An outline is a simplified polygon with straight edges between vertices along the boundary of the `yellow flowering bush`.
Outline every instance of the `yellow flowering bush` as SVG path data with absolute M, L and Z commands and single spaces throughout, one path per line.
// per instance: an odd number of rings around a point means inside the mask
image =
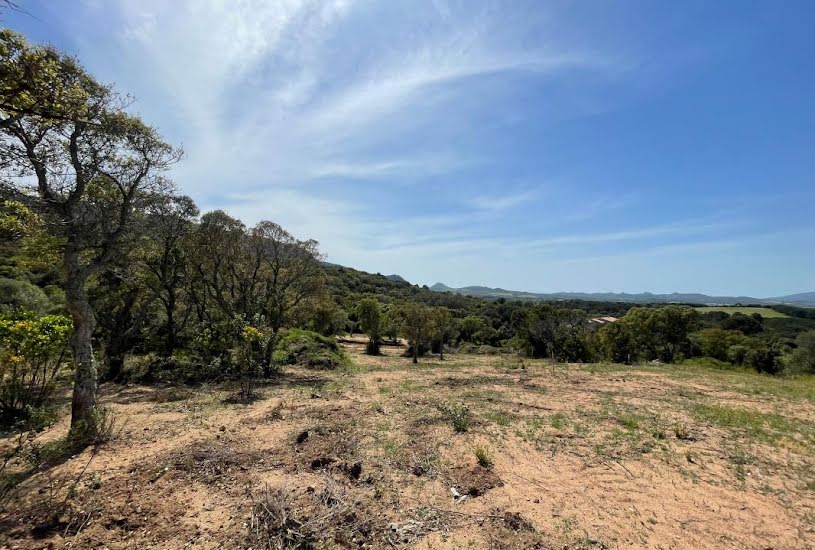
M 54 315 L 35 317 L 29 314 L 0 315 L 0 416 L 6 420 L 12 420 L 24 415 L 28 411 L 42 407 L 53 393 L 57 374 L 68 359 L 67 346 L 72 326 L 71 321 L 64 316 Z

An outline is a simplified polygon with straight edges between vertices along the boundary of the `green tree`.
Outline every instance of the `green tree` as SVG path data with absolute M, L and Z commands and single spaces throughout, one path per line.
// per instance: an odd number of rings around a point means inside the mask
M 369 337 L 365 352 L 370 355 L 378 355 L 380 352 L 380 341 L 383 328 L 383 316 L 379 302 L 375 299 L 371 298 L 364 298 L 358 305 L 356 309 L 357 316 L 361 328 Z
M 471 315 L 462 319 L 459 325 L 460 338 L 464 341 L 474 343 L 483 343 L 478 340 L 478 336 L 482 331 L 485 325 L 484 320 L 480 317 Z
M 724 361 L 729 361 L 729 351 L 733 346 L 744 346 L 748 339 L 744 334 L 738 331 L 728 330 L 717 328 L 708 328 L 699 331 L 693 337 L 702 355 Z
M 438 340 L 440 360 L 444 360 L 444 346 L 452 326 L 452 318 L 449 309 L 444 306 L 433 308 L 432 313 L 432 319 Z
M 95 431 L 97 370 L 92 347 L 92 338 L 96 322 L 86 291 L 87 280 L 115 258 L 132 227 L 133 212 L 142 208 L 156 192 L 169 186 L 159 174 L 181 157 L 181 151 L 165 143 L 155 130 L 125 111 L 129 101 L 110 87 L 99 83 L 74 60 L 50 47 L 31 46 L 20 36 L 9 31 L 0 31 L 0 131 L 3 137 L 0 143 L 0 168 L 4 174 L 22 175 L 34 179 L 36 195 L 28 195 L 34 210 L 41 214 L 53 233 L 63 239 L 66 305 L 74 325 L 71 346 L 75 369 L 71 431 Z
M 425 345 L 432 326 L 431 316 L 429 308 L 425 305 L 411 302 L 404 305 L 401 309 L 401 316 L 402 320 L 401 329 L 403 336 L 407 339 L 410 349 L 413 363 L 417 363 L 421 347 Z
M 179 316 L 179 310 L 184 304 L 185 291 L 188 287 L 188 249 L 184 245 L 184 241 L 189 238 L 193 230 L 193 225 L 199 213 L 194 201 L 186 196 L 168 194 L 153 203 L 145 216 L 146 233 L 147 238 L 138 256 L 145 272 L 145 283 L 150 290 L 161 302 L 164 312 L 164 317 L 162 354 L 167 357 L 171 356 L 176 348 L 181 330 L 185 327 L 189 317 L 188 308 Z
M 796 338 L 795 343 L 796 347 L 786 359 L 785 363 L 789 370 L 794 373 L 815 373 L 815 331 L 809 331 L 799 334 Z
M 318 303 L 314 309 L 310 323 L 311 328 L 316 332 L 324 336 L 333 336 L 344 331 L 348 323 L 348 315 L 343 309 L 337 306 L 333 299 L 325 298 Z
M 587 334 L 587 322 L 585 313 L 581 310 L 560 308 L 547 304 L 537 304 L 521 310 L 516 310 L 512 315 L 512 323 L 518 340 L 527 354 L 533 357 L 549 357 L 562 361 L 580 361 L 588 359 Z
M 619 322 L 613 322 L 604 325 L 599 328 L 597 332 L 597 341 L 600 354 L 608 361 L 616 363 L 630 363 L 632 355 L 633 348 L 627 324 Z
M 699 313 L 691 307 L 670 305 L 663 307 L 654 308 L 636 307 L 629 310 L 619 322 L 623 323 L 627 330 L 632 344 L 632 350 L 641 359 L 649 360 L 658 359 L 672 363 L 682 354 L 690 354 L 690 345 L 689 334 L 698 328 L 699 321 Z

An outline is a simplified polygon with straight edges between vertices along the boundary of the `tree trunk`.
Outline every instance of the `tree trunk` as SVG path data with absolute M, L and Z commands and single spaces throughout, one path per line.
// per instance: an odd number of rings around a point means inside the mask
M 440 357 L 440 361 L 443 361 L 444 359 L 443 349 L 444 345 L 444 329 L 443 327 L 440 333 L 440 346 L 439 351 Z
M 171 357 L 176 345 L 176 325 L 174 316 L 175 306 L 175 298 L 174 293 L 171 292 L 165 304 L 166 318 L 167 316 L 166 327 L 166 338 L 164 354 L 167 357 Z
M 75 377 L 73 390 L 71 424 L 71 431 L 92 432 L 96 429 L 94 411 L 96 403 L 97 370 L 92 347 L 92 338 L 96 321 L 85 290 L 86 275 L 80 265 L 79 252 L 69 251 L 65 253 L 66 276 L 66 306 L 72 317 L 74 328 L 70 343 L 75 367 Z
M 123 354 L 117 354 L 113 355 L 109 355 L 106 357 L 107 371 L 105 378 L 106 381 L 115 382 L 120 382 L 122 378 L 124 362 Z

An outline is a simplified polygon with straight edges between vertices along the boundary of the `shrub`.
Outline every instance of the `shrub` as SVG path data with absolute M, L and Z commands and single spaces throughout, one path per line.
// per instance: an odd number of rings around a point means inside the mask
M 466 405 L 460 404 L 459 405 L 445 406 L 439 408 L 444 415 L 452 424 L 455 431 L 462 434 L 468 430 L 470 423 L 470 413 L 469 409 Z
M 116 428 L 118 424 L 118 418 L 111 409 L 104 407 L 96 407 L 93 412 L 93 422 L 89 425 L 93 428 L 88 430 L 84 424 L 80 423 L 72 428 L 69 440 L 74 449 L 80 449 L 90 446 L 100 447 L 112 440 L 117 434 Z
M 796 347 L 789 356 L 785 358 L 785 367 L 789 372 L 794 374 L 805 373 L 815 373 L 815 330 L 799 334 L 795 341 Z
M 778 360 L 777 355 L 771 350 L 766 348 L 750 349 L 745 357 L 744 365 L 755 369 L 759 372 L 770 374 L 777 374 L 782 370 L 783 366 Z
M 350 360 L 344 351 L 333 338 L 323 336 L 315 332 L 299 329 L 281 330 L 278 336 L 273 357 L 274 363 L 278 365 L 291 365 L 298 364 L 308 368 L 329 370 L 350 365 Z
M 485 355 L 497 355 L 501 353 L 502 349 L 488 345 L 479 345 L 465 342 L 460 345 L 458 349 L 458 353 Z
M 487 449 L 481 446 L 479 446 L 474 449 L 474 454 L 478 462 L 478 464 L 485 468 L 491 468 L 493 465 L 493 461 L 492 457 Z
M 173 384 L 195 384 L 203 382 L 220 380 L 231 377 L 233 373 L 233 368 L 228 356 L 224 358 L 215 358 L 208 362 L 181 355 L 166 358 L 150 353 L 151 354 L 127 356 L 124 363 L 123 374 L 124 380 L 132 382 L 150 384 L 159 382 Z
M 715 369 L 728 370 L 738 369 L 739 368 L 730 363 L 711 357 L 697 357 L 695 358 L 685 359 L 680 364 L 684 366 L 695 366 Z
M 40 409 L 53 394 L 57 375 L 67 358 L 67 345 L 72 326 L 70 320 L 63 316 L 49 315 L 37 318 L 29 314 L 0 316 L 0 414 L 7 421 L 25 416 L 26 411 Z
M 4 311 L 12 312 L 20 309 L 43 314 L 53 307 L 47 295 L 41 288 L 26 281 L 0 277 L 0 311 Z
M 690 439 L 689 429 L 685 423 L 677 422 L 674 426 L 674 433 L 677 439 L 686 440 Z

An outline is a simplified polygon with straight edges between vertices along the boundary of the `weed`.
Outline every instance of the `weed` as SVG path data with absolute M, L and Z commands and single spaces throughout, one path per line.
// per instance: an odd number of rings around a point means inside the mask
M 563 413 L 559 412 L 551 416 L 550 422 L 551 426 L 556 429 L 562 431 L 566 425 L 567 421 L 566 417 Z
M 507 427 L 511 424 L 511 420 L 510 416 L 505 413 L 501 411 L 494 411 L 487 414 L 486 418 L 490 420 L 496 424 L 503 427 Z
M 674 434 L 678 440 L 686 440 L 690 439 L 690 436 L 688 428 L 686 424 L 681 422 L 677 422 L 674 426 Z
M 655 418 L 652 425 L 651 434 L 654 439 L 659 440 L 664 440 L 666 436 L 665 431 L 659 419 Z
M 493 460 L 491 455 L 487 449 L 483 446 L 479 446 L 474 449 L 474 454 L 478 462 L 478 464 L 485 468 L 491 468 L 493 465 Z
M 470 423 L 470 409 L 465 405 L 460 404 L 456 405 L 439 407 L 441 411 L 448 420 L 452 423 L 454 430 L 458 433 L 464 433 L 469 429 Z
M 622 413 L 617 416 L 618 422 L 622 425 L 629 430 L 635 430 L 639 428 L 639 420 L 637 416 L 629 413 Z

